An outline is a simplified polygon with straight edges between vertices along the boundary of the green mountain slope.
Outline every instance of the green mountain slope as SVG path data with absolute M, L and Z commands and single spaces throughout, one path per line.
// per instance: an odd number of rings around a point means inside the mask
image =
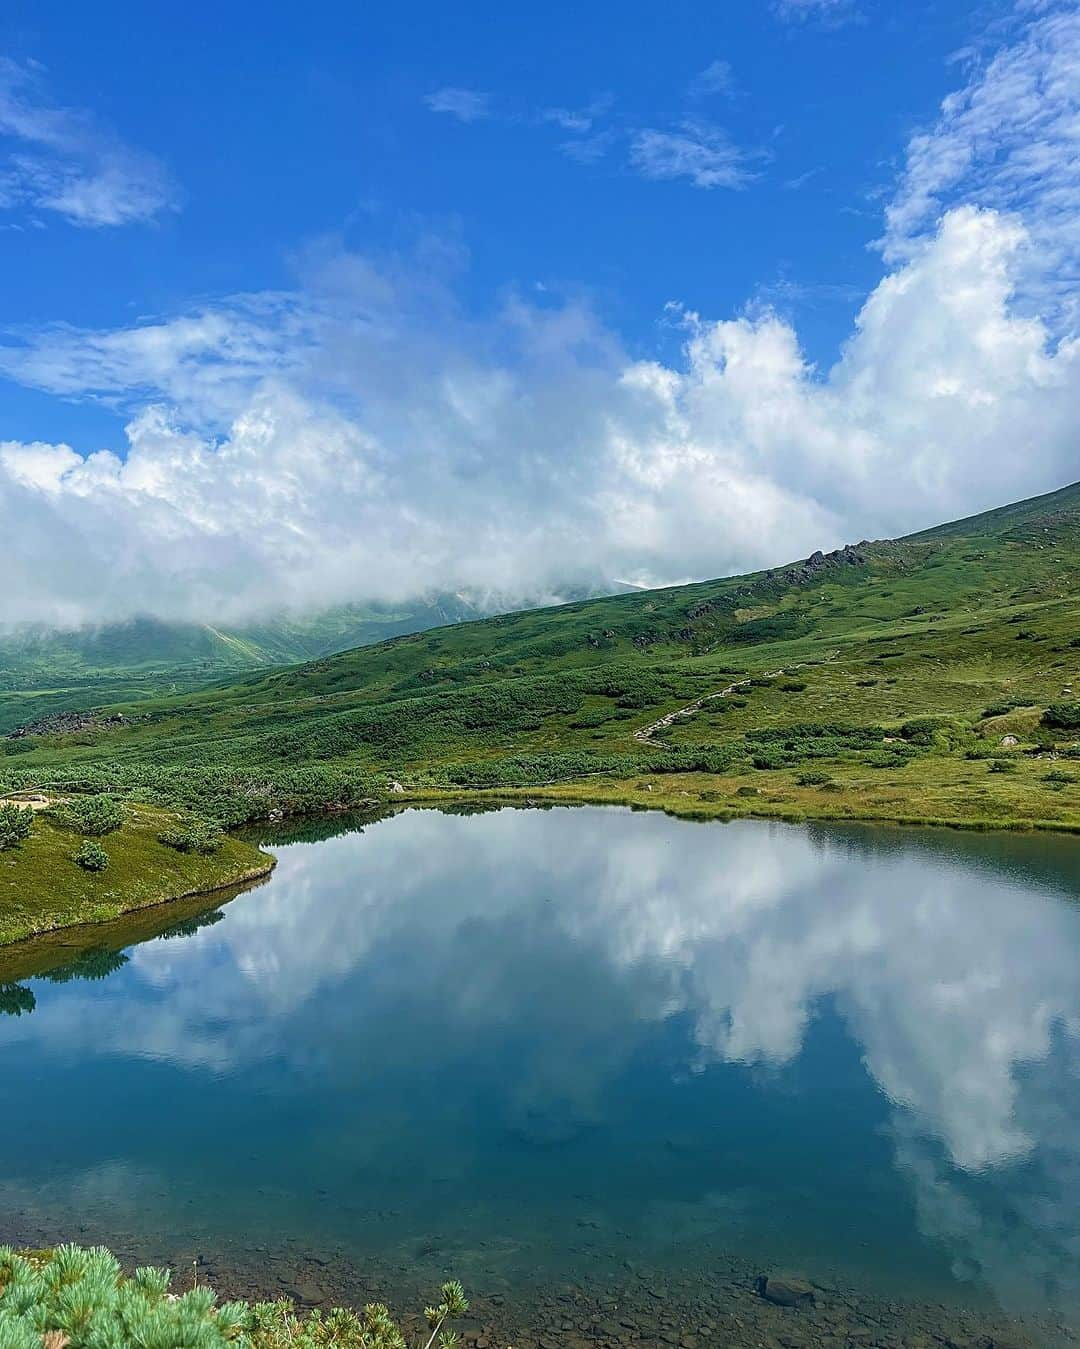
M 603 799 L 632 799 L 645 789 L 674 809 L 980 821 L 1080 823 L 1080 802 L 1071 755 L 1080 731 L 1045 720 L 1047 706 L 1072 706 L 1080 675 L 1080 484 L 1059 492 L 898 540 L 860 543 L 752 575 L 583 602 L 436 629 L 205 689 L 122 708 L 58 736 L 9 739 L 3 764 L 9 778 L 81 773 L 194 800 L 231 818 L 381 794 L 393 778 L 409 792 L 519 788 Z
M 146 698 L 163 692 L 189 690 L 212 681 L 270 666 L 291 664 L 402 634 L 477 618 L 479 611 L 469 600 L 455 595 L 442 595 L 400 606 L 342 605 L 306 619 L 284 617 L 236 628 L 200 624 L 168 623 L 146 616 L 126 622 L 66 631 L 29 624 L 0 636 L 0 733 L 29 720 L 39 719 L 62 709 L 78 710 L 110 702 Z

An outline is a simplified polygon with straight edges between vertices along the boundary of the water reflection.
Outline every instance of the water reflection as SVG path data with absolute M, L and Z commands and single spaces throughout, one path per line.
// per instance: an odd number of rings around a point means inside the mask
M 790 1241 L 795 1256 L 895 1260 L 928 1283 L 943 1276 L 989 1284 L 1005 1302 L 1080 1302 L 1080 1139 L 1077 1135 L 1080 929 L 1073 841 L 981 840 L 886 831 L 799 829 L 751 822 L 709 827 L 626 811 L 509 811 L 469 816 L 409 811 L 347 836 L 281 847 L 274 881 L 220 913 L 176 927 L 185 940 L 146 941 L 125 955 L 91 951 L 37 979 L 0 988 L 5 1010 L 37 1011 L 3 1022 L 11 1089 L 46 1065 L 75 1072 L 102 1112 L 102 1131 L 53 1131 L 44 1148 L 54 1180 L 109 1194 L 113 1206 L 136 1187 L 149 1222 L 156 1195 L 184 1185 L 216 1204 L 274 1169 L 274 1220 L 302 1224 L 305 1200 L 321 1190 L 318 1222 L 350 1233 L 354 1206 L 392 1205 L 405 1227 L 439 1192 L 462 1226 L 515 1235 L 530 1213 L 553 1249 L 585 1209 L 642 1241 L 687 1245 L 716 1233 L 741 1241 Z M 0 1146 L 15 1163 L 9 1195 L 43 1183 L 41 1165 L 3 1123 Z M 250 1145 L 250 1156 L 214 1157 L 207 1144 L 221 1119 Z M 147 1117 L 131 1128 L 108 1099 L 117 1086 Z M 183 1098 L 186 1156 L 166 1115 Z M 270 1221 L 270 1201 L 248 1210 L 245 1222 Z

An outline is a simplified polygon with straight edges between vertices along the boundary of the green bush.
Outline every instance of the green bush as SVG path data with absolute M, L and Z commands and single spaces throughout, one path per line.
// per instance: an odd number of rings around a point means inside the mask
M 199 1286 L 179 1295 L 170 1292 L 171 1277 L 167 1269 L 139 1268 L 131 1278 L 123 1276 L 116 1258 L 106 1249 L 63 1245 L 42 1256 L 18 1254 L 9 1246 L 0 1247 L 0 1345 L 5 1349 L 42 1349 L 42 1344 L 81 1349 L 110 1349 L 136 1345 L 146 1349 L 313 1349 L 405 1349 L 405 1339 L 384 1304 L 370 1304 L 358 1312 L 342 1309 L 299 1316 L 290 1300 L 249 1304 L 238 1300 L 219 1304 L 212 1289 Z M 442 1285 L 440 1304 L 424 1309 L 431 1335 L 425 1344 L 454 1349 L 459 1337 L 445 1323 L 466 1313 L 469 1305 L 459 1282 L 450 1281 Z
M 109 867 L 109 856 L 101 846 L 92 840 L 86 839 L 73 856 L 75 863 L 88 872 L 101 873 Z
M 221 830 L 211 822 L 203 820 L 193 819 L 163 831 L 158 836 L 158 841 L 182 853 L 195 853 L 203 855 L 210 855 L 217 851 L 221 844 L 223 836 Z
M 1010 759 L 996 758 L 990 763 L 990 772 L 1001 774 L 1012 774 L 1018 772 L 1018 766 L 1016 762 Z
M 33 811 L 10 802 L 0 805 L 0 851 L 12 848 L 25 840 L 32 833 L 33 823 Z
M 795 693 L 805 691 L 808 686 L 805 682 L 797 680 L 785 680 L 780 682 L 779 687 L 782 692 Z
M 952 718 L 928 716 L 909 720 L 900 727 L 900 736 L 911 744 L 924 747 L 932 745 L 937 735 L 956 730 L 956 725 Z
M 811 771 L 800 773 L 795 780 L 797 785 L 804 786 L 823 786 L 830 783 L 832 779 L 830 774 L 821 770 L 811 770 Z
M 51 808 L 49 814 L 61 827 L 88 837 L 102 837 L 120 828 L 124 821 L 124 809 L 112 795 L 100 794 L 89 796 L 78 797 Z
M 1035 700 L 1031 699 L 1015 698 L 995 702 L 988 705 L 983 709 L 981 716 L 987 718 L 1005 715 L 1019 708 L 1032 706 Z
M 1050 728 L 1070 730 L 1080 729 L 1080 701 L 1070 703 L 1061 703 L 1048 706 L 1041 717 L 1042 724 Z

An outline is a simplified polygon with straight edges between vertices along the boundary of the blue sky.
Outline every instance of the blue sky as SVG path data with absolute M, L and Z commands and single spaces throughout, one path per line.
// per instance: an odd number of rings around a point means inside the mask
M 1054 361 L 1034 385 L 1074 388 L 1060 345 L 1072 335 L 1074 149 L 1066 132 L 1076 107 L 1076 10 L 1047 2 L 882 4 L 881 0 L 735 0 L 723 5 L 285 5 L 190 5 L 182 16 L 158 6 L 42 4 L 13 3 L 0 21 L 0 241 L 3 260 L 0 441 L 12 445 L 6 494 L 87 496 L 107 476 L 128 501 L 127 521 L 171 507 L 177 558 L 154 557 L 134 526 L 119 565 L 153 571 L 166 610 L 185 592 L 213 604 L 216 578 L 259 566 L 258 554 L 195 501 L 166 503 L 217 474 L 266 473 L 266 494 L 248 527 L 286 522 L 295 573 L 311 573 L 289 602 L 308 605 L 312 593 L 422 589 L 446 572 L 445 518 L 422 496 L 434 464 L 457 504 L 493 532 L 453 583 L 497 588 L 537 577 L 537 594 L 565 579 L 540 559 L 596 534 L 591 521 L 566 532 L 566 504 L 551 482 L 568 478 L 623 521 L 618 542 L 581 562 L 584 570 L 667 581 L 757 563 L 769 550 L 926 522 L 997 493 L 1052 487 L 1070 468 L 1066 446 L 985 468 L 987 447 L 939 445 L 910 483 L 911 446 L 897 444 L 887 465 L 859 439 L 882 435 L 914 356 L 889 369 L 885 347 L 903 350 L 933 313 L 932 240 L 949 209 L 983 211 L 979 242 L 954 220 L 954 258 L 933 275 L 983 267 L 974 285 L 1000 323 L 1042 322 L 1037 335 L 1013 325 L 979 368 L 920 371 L 918 387 L 1002 386 L 999 359 Z M 310 541 L 349 526 L 315 501 L 279 491 L 292 442 L 335 442 L 333 475 L 354 478 L 359 506 L 422 531 L 431 559 L 399 571 L 351 553 L 351 569 L 329 575 Z M 730 342 L 753 331 L 762 406 L 783 404 L 771 383 L 781 365 L 827 421 L 815 446 L 756 441 L 743 404 L 717 413 L 707 374 L 680 388 L 677 407 L 625 410 L 657 368 L 683 383 L 705 364 L 731 376 Z M 726 540 L 679 550 L 677 517 L 699 494 L 695 471 L 728 506 L 716 519 Z M 552 443 L 520 425 L 549 401 L 579 410 L 588 445 L 552 424 Z M 500 519 L 550 500 L 552 528 L 522 553 Z M 37 609 L 82 616 L 88 599 L 60 572 L 32 600 Z M 612 464 L 591 459 L 616 422 L 619 464 L 632 460 L 637 481 L 598 501 Z M 236 428 L 275 397 L 273 448 L 240 447 Z M 841 371 L 836 364 L 868 325 L 856 317 L 876 295 L 883 332 Z M 916 343 L 939 364 L 957 349 L 944 322 Z M 880 287 L 899 274 L 928 303 L 918 316 Z M 896 494 L 893 516 L 850 481 L 875 475 Z M 70 447 L 73 458 L 29 470 L 26 445 Z M 663 499 L 674 441 L 683 457 L 678 493 Z M 44 513 L 31 548 L 72 523 Z M 418 412 L 418 388 L 442 388 L 449 403 Z M 1017 443 L 1016 411 L 992 435 Z M 1054 405 L 1043 420 L 1066 423 L 1073 408 Z M 380 546 L 401 551 L 401 531 L 380 537 Z M 181 484 L 153 495 L 165 472 Z M 145 471 L 115 475 L 141 455 Z

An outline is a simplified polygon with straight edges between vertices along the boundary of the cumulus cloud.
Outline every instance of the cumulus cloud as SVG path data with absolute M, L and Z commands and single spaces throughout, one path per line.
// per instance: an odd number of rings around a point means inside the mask
M 966 85 L 943 100 L 937 123 L 911 138 L 899 189 L 886 211 L 885 256 L 891 262 L 904 261 L 934 227 L 943 210 L 963 202 L 974 202 L 1021 217 L 1027 230 L 1025 266 L 1020 281 L 1031 306 L 1064 328 L 1075 328 L 1080 247 L 1080 14 L 1073 7 L 1041 6 L 1013 43 L 984 60 L 976 59 Z
M 341 257 L 301 295 L 222 307 L 173 322 L 85 338 L 66 330 L 0 350 L 0 367 L 27 383 L 69 395 L 81 388 L 131 411 L 124 455 L 6 442 L 0 449 L 0 521 L 15 574 L 1 614 L 7 620 L 112 618 L 149 609 L 166 615 L 240 617 L 284 603 L 302 608 L 356 597 L 399 598 L 438 584 L 533 597 L 568 581 L 612 576 L 657 583 L 763 565 L 853 537 L 885 535 L 1052 486 L 1076 475 L 1074 432 L 1080 405 L 1075 341 L 1052 347 L 1042 323 L 1010 312 L 1014 267 L 1027 238 L 1020 223 L 964 206 L 870 294 L 840 360 L 824 379 L 808 365 L 792 327 L 770 310 L 718 322 L 678 310 L 685 337 L 681 362 L 631 360 L 581 303 L 539 308 L 514 298 L 482 324 L 462 316 L 448 293 L 375 274 L 358 260 Z
M 148 221 L 179 206 L 179 194 L 166 169 L 153 156 L 126 144 L 84 110 L 55 105 L 48 100 L 39 68 L 0 58 L 0 181 L 0 210 L 28 209 L 56 213 L 79 227 L 107 227 Z
M 398 599 L 437 587 L 497 592 L 507 602 L 557 595 L 564 585 L 614 578 L 664 584 L 772 564 L 855 538 L 889 536 L 1058 486 L 1079 476 L 1074 430 L 1080 419 L 1079 344 L 1056 308 L 1040 314 L 1035 279 L 1058 277 L 1063 247 L 1053 213 L 1022 193 L 1016 212 L 981 159 L 972 177 L 931 175 L 917 139 L 890 215 L 886 273 L 865 301 L 834 367 L 820 372 L 807 361 L 793 326 L 765 306 L 720 320 L 675 306 L 668 316 L 684 336 L 680 356 L 665 362 L 632 356 L 580 298 L 508 295 L 481 317 L 458 303 L 462 253 L 429 240 L 417 256 L 378 262 L 327 244 L 306 256 L 294 291 L 234 297 L 180 316 L 99 333 L 60 327 L 12 335 L 0 348 L 0 374 L 63 397 L 97 399 L 127 416 L 126 443 L 87 455 L 67 446 L 6 442 L 0 449 L 0 523 L 9 562 L 0 620 L 94 621 L 150 610 L 167 617 L 239 619 L 284 605 L 303 609 L 356 598 Z M 1058 51 L 1066 32 L 1043 7 L 1009 51 Z M 656 171 L 714 172 L 658 134 L 648 160 Z M 1014 58 L 1005 52 L 973 79 L 963 106 L 981 104 L 977 92 Z M 955 116 L 925 135 L 951 143 Z M 1055 88 L 1067 81 L 1067 64 L 1053 63 Z

